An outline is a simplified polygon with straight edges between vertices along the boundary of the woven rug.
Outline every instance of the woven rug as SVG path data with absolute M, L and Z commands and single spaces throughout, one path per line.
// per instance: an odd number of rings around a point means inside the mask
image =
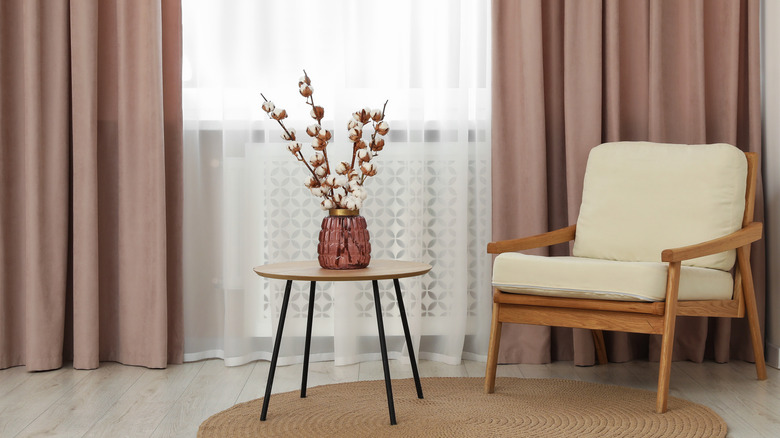
M 198 434 L 200 438 L 223 437 L 469 437 L 481 436 L 548 437 L 724 437 L 727 430 L 725 422 L 709 408 L 682 399 L 670 398 L 666 414 L 655 414 L 655 392 L 601 384 L 555 379 L 498 378 L 495 394 L 483 394 L 483 378 L 424 378 L 422 383 L 425 399 L 417 399 L 413 381 L 409 379 L 393 381 L 397 425 L 390 427 L 384 381 L 352 382 L 315 387 L 307 389 L 307 398 L 301 399 L 298 391 L 271 395 L 267 421 L 259 421 L 262 398 L 236 405 L 211 417 L 201 424 Z

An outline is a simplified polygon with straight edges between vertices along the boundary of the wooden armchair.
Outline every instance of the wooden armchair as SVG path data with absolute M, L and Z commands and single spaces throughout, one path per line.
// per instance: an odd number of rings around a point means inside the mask
M 656 409 L 658 413 L 666 413 L 676 316 L 743 317 L 747 311 L 758 379 L 766 379 L 766 370 L 750 264 L 750 244 L 762 238 L 762 224 L 753 222 L 757 161 L 756 154 L 742 152 L 730 145 L 675 145 L 635 142 L 605 143 L 593 149 L 589 156 L 583 190 L 583 199 L 577 224 L 536 236 L 489 243 L 487 253 L 497 254 L 493 272 L 494 302 L 485 383 L 485 393 L 494 392 L 497 361 L 502 323 L 506 322 L 591 329 L 599 363 L 606 363 L 606 353 L 601 330 L 662 334 Z M 567 242 L 574 239 L 573 257 L 545 257 L 525 255 L 515 252 Z

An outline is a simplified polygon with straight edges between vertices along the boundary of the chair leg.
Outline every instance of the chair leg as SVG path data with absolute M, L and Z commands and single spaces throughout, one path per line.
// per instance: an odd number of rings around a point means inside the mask
M 680 262 L 669 262 L 667 285 L 667 292 L 664 316 L 664 329 L 662 337 L 662 345 L 660 358 L 657 394 L 656 412 L 660 414 L 667 412 L 668 395 L 669 391 L 672 357 L 677 311 L 677 299 L 679 283 L 680 269 Z
M 743 284 L 743 292 L 750 332 L 754 352 L 757 375 L 758 380 L 763 380 L 767 379 L 766 367 L 764 355 L 763 343 L 761 334 L 751 270 L 749 262 L 749 254 L 745 246 L 738 249 L 738 262 Z
M 674 338 L 673 326 L 670 332 L 665 329 L 662 339 L 662 347 L 659 368 L 659 376 L 657 394 L 656 412 L 660 414 L 667 412 L 668 397 L 670 382 L 671 366 L 671 362 Z M 671 317 L 672 321 L 677 317 Z
M 598 362 L 600 365 L 604 365 L 608 363 L 608 359 L 602 330 L 591 330 L 592 335 L 596 352 Z
M 502 324 L 498 319 L 499 307 L 499 303 L 494 303 L 492 316 L 491 331 L 487 361 L 484 388 L 484 393 L 493 393 L 495 388 L 495 382 L 499 347 L 501 334 Z

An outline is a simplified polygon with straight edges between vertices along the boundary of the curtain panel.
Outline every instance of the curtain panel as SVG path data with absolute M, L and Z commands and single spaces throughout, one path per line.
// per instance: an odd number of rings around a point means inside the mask
M 258 278 L 251 268 L 267 263 L 315 259 L 320 224 L 326 213 L 303 185 L 307 170 L 287 150 L 278 125 L 261 110 L 261 92 L 291 116 L 285 122 L 300 133 L 313 122 L 296 83 L 305 69 L 311 79 L 317 104 L 325 108 L 324 128 L 334 131 L 334 142 L 328 148 L 329 160 L 348 160 L 351 154 L 346 128 L 353 112 L 367 106 L 378 109 L 388 100 L 386 112 L 390 128 L 385 148 L 372 160 L 379 172 L 364 184 L 369 194 L 360 211 L 368 223 L 373 259 L 402 259 L 430 263 L 434 269 L 425 276 L 400 280 L 417 357 L 458 364 L 463 357 L 480 359 L 486 355 L 490 314 L 490 260 L 484 250 L 490 231 L 489 155 L 490 121 L 489 1 L 342 1 L 184 1 L 184 248 L 185 361 L 219 356 L 228 366 L 271 357 L 285 281 Z M 371 283 L 317 283 L 311 360 L 335 360 L 337 365 L 380 358 Z M 309 284 L 294 282 L 279 363 L 293 363 L 302 361 Z M 403 333 L 391 281 L 379 281 L 390 358 L 406 358 Z M 304 142 L 305 158 L 314 153 Z
M 676 1 L 566 0 L 493 1 L 493 140 L 492 144 L 493 240 L 500 240 L 536 234 L 576 223 L 587 156 L 591 148 L 607 141 L 634 140 L 691 144 L 725 142 L 747 151 L 761 152 L 761 119 L 759 53 L 759 0 Z M 544 363 L 553 360 L 572 360 L 579 365 L 594 364 L 592 339 L 586 330 L 507 324 L 503 329 L 499 362 Z M 752 361 L 746 321 L 717 318 L 678 317 L 673 359 L 701 361 L 706 357 L 722 362 L 734 357 Z M 605 334 L 610 359 L 617 362 L 646 357 L 658 360 L 661 337 L 612 332 Z M 765 296 L 765 261 L 762 241 L 753 246 L 752 259 L 759 312 L 763 320 Z M 759 177 L 755 220 L 763 219 L 763 199 Z M 568 255 L 568 246 L 551 247 L 549 255 Z
M 181 272 L 181 7 L 177 0 L 47 2 L 42 0 L 13 0 L 0 2 L 0 143 L 2 150 L 0 197 L 0 369 L 24 364 L 30 371 L 55 369 L 71 358 L 75 368 L 96 368 L 102 360 L 157 368 L 182 361 Z

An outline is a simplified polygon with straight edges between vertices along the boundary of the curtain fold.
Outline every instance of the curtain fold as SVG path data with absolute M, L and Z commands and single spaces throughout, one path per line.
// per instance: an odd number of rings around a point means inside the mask
M 72 357 L 75 368 L 96 368 L 102 360 L 159 368 L 182 360 L 181 309 L 181 15 L 179 2 L 170 0 L 133 2 L 111 1 L 48 2 L 20 1 L 3 2 L 0 20 L 0 85 L 3 89 L 0 119 L 2 130 L 2 252 L 0 310 L 0 368 L 25 364 L 28 370 L 54 369 Z
M 539 233 L 576 223 L 587 156 L 591 148 L 606 141 L 633 140 L 695 144 L 727 142 L 747 151 L 761 152 L 758 0 L 626 1 L 615 0 L 555 1 L 522 0 L 517 1 L 493 1 L 494 34 L 493 149 L 493 239 L 500 240 Z M 580 365 L 594 364 L 592 341 L 586 330 L 506 324 L 502 334 L 500 362 L 544 363 L 553 360 L 571 360 Z M 679 317 L 673 358 L 701 361 L 706 357 L 722 362 L 732 357 L 753 360 L 744 320 Z M 644 356 L 657 361 L 660 337 L 613 332 L 606 335 L 610 360 L 623 361 Z M 753 246 L 752 259 L 760 315 L 764 315 L 764 246 L 761 242 Z M 561 255 L 569 253 L 565 244 L 535 253 Z M 756 220 L 763 220 L 763 195 L 757 194 Z

